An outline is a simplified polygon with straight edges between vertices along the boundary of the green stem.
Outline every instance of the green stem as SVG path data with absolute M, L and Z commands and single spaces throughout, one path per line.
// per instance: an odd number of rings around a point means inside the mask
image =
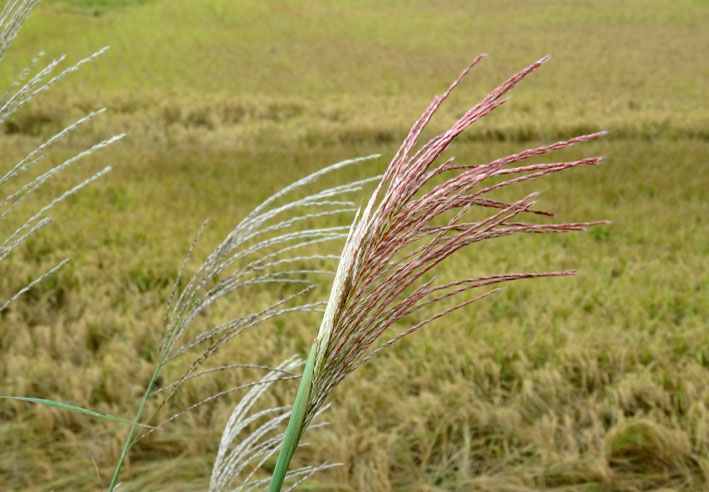
M 109 492 L 113 492 L 121 469 L 128 452 L 133 443 L 132 442 L 133 435 L 137 427 L 154 384 L 158 378 L 162 365 L 160 363 L 156 368 L 148 385 L 144 396 L 137 412 L 133 420 L 120 457 L 110 483 L 109 488 Z
M 120 457 L 110 483 L 109 488 L 109 492 L 113 492 L 116 486 L 118 477 L 128 452 L 134 443 L 132 440 L 136 428 L 145 408 L 146 403 L 150 396 L 153 387 L 159 376 L 161 369 L 167 360 L 167 356 L 170 352 L 175 341 L 176 332 L 173 332 L 165 347 L 162 352 L 163 356 L 154 371 L 138 410 L 133 420 Z M 195 301 L 193 299 L 179 318 L 175 326 L 180 326 L 185 318 L 185 313 L 191 308 Z
M 268 492 L 280 492 L 281 488 L 286 476 L 290 462 L 296 448 L 303 429 L 304 420 L 310 395 L 314 367 L 317 351 L 317 338 L 312 345 L 300 383 L 284 439 L 272 477 Z

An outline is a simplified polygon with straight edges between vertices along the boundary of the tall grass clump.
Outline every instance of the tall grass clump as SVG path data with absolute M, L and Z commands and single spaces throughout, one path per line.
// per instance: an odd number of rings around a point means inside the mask
M 76 121 L 38 145 L 15 164 L 3 169 L 0 184 L 0 261 L 6 260 L 11 253 L 27 240 L 51 222 L 50 212 L 58 204 L 110 170 L 110 165 L 58 194 L 36 208 L 22 206 L 30 196 L 78 161 L 122 138 L 121 134 L 101 141 L 75 155 L 55 164 L 51 164 L 42 169 L 41 164 L 47 160 L 48 153 L 53 145 L 71 133 L 75 131 L 106 110 L 102 109 L 90 113 Z M 39 53 L 5 90 L 0 99 L 0 125 L 4 124 L 10 117 L 42 93 L 67 76 L 106 51 L 106 47 L 64 69 L 59 69 L 66 58 L 62 56 L 41 67 L 40 62 L 43 53 Z M 7 0 L 0 12 L 0 63 L 2 63 L 6 51 L 18 34 L 23 24 L 40 0 Z M 15 292 L 5 294 L 5 298 L 0 297 L 0 311 L 4 310 L 14 301 L 33 286 L 65 265 L 70 260 L 64 259 Z

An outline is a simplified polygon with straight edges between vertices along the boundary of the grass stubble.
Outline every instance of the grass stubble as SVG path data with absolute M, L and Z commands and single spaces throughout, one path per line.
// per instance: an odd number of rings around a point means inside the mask
M 400 342 L 349 382 L 348 390 L 333 393 L 336 404 L 329 411 L 330 427 L 313 434 L 313 445 L 296 454 L 296 466 L 325 461 L 345 462 L 347 466 L 325 471 L 318 479 L 326 490 L 341 484 L 355 490 L 426 489 L 536 490 L 541 489 L 604 490 L 702 489 L 707 477 L 707 394 L 706 275 L 702 265 L 706 255 L 706 169 L 695 165 L 706 157 L 706 143 L 700 140 L 654 141 L 615 140 L 601 149 L 615 160 L 597 176 L 579 169 L 573 178 L 552 178 L 543 202 L 591 220 L 599 215 L 611 218 L 615 225 L 572 241 L 501 241 L 496 251 L 474 250 L 441 275 L 453 281 L 457 270 L 533 269 L 540 259 L 568 268 L 578 265 L 583 274 L 561 300 L 551 280 L 508 288 L 496 301 L 460 315 L 454 313 L 443 328 Z M 236 152 L 212 150 L 206 163 L 194 143 L 183 142 L 186 153 L 171 161 L 172 177 L 162 172 L 174 152 L 122 144 L 109 154 L 131 160 L 110 183 L 100 182 L 72 199 L 72 217 L 55 237 L 29 240 L 16 267 L 30 272 L 68 250 L 81 266 L 67 265 L 56 279 L 31 288 L 26 300 L 5 314 L 2 328 L 3 370 L 10 393 L 54 397 L 115 415 L 130 414 L 155 362 L 150 347 L 157 347 L 162 310 L 191 232 L 199 228 L 199 217 L 213 216 L 214 230 L 206 230 L 200 244 L 217 243 L 231 217 L 246 215 L 245 204 L 263 199 L 272 185 L 252 162 L 280 162 L 284 182 L 319 162 L 337 161 L 339 156 L 381 151 L 387 147 L 370 140 L 355 148 L 307 148 L 301 141 L 284 151 L 245 148 Z M 3 424 L 3 474 L 14 489 L 66 488 L 89 491 L 97 483 L 91 459 L 105 478 L 120 452 L 120 438 L 112 426 L 49 409 L 4 406 L 10 425 Z M 161 490 L 169 477 L 171 487 L 199 488 L 209 473 L 210 457 L 231 403 L 196 408 L 184 421 L 175 421 L 170 437 L 154 433 L 135 448 L 124 489 Z M 275 326 L 278 338 L 242 337 L 240 348 L 220 353 L 226 366 L 246 350 L 267 365 L 276 353 L 284 359 L 295 350 L 304 353 L 318 318 L 307 318 Z M 455 150 L 459 158 L 479 162 L 516 150 L 515 143 L 467 143 Z M 205 392 L 229 388 L 245 376 L 237 373 L 220 382 L 212 381 L 178 396 L 174 409 L 195 403 Z M 277 300 L 265 289 L 229 309 Z M 292 392 L 275 387 L 265 401 L 288 405 Z M 13 134 L 9 156 L 34 138 L 21 132 Z M 239 200 L 233 200 L 234 154 L 242 187 Z M 160 181 L 161 206 L 147 206 L 146 200 L 159 194 L 148 183 Z M 89 224 L 103 224 L 92 235 L 80 233 Z M 116 281 L 112 286 L 99 281 L 108 271 Z M 106 200 L 106 210 L 95 207 L 95 199 Z M 203 135 L 219 136 L 219 124 Z M 363 178 L 362 171 L 350 170 L 352 179 Z M 541 297 L 550 301 L 542 306 L 533 301 Z M 207 254 L 198 243 L 194 255 Z M 407 360 L 428 361 L 413 366 Z

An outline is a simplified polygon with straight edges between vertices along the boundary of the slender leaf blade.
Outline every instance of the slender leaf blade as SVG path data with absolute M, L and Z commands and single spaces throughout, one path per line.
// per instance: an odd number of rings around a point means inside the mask
M 47 399 L 28 397 L 12 396 L 0 395 L 0 399 L 8 399 L 42 404 L 76 412 L 103 419 L 125 424 L 131 424 L 132 421 L 125 419 L 104 414 L 91 410 L 65 403 Z

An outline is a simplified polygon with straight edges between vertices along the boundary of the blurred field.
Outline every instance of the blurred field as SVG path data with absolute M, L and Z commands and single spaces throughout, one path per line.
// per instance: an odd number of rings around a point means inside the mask
M 56 149 L 54 159 L 106 135 L 128 130 L 129 137 L 60 179 L 70 183 L 107 163 L 115 166 L 111 174 L 60 207 L 54 224 L 0 265 L 0 293 L 13 292 L 56 260 L 70 255 L 74 261 L 0 316 L 0 393 L 57 399 L 123 417 L 131 416 L 152 370 L 166 299 L 187 248 L 205 217 L 212 221 L 194 255 L 201 259 L 257 202 L 292 180 L 329 163 L 377 151 L 381 160 L 330 178 L 333 183 L 380 172 L 419 113 L 480 51 L 491 54 L 457 91 L 432 124 L 431 136 L 517 69 L 550 52 L 552 60 L 513 91 L 511 101 L 462 136 L 454 152 L 460 162 L 474 163 L 582 132 L 608 129 L 608 138 L 568 150 L 558 157 L 608 155 L 607 166 L 573 171 L 516 191 L 542 190 L 542 207 L 558 212 L 558 221 L 608 218 L 614 223 L 586 234 L 514 238 L 477 245 L 443 270 L 475 274 L 579 268 L 580 277 L 522 282 L 401 342 L 343 383 L 334 395 L 329 427 L 312 433 L 297 462 L 342 461 L 346 465 L 318 475 L 301 490 L 401 491 L 701 491 L 709 489 L 709 209 L 708 4 L 702 1 L 544 2 L 320 2 L 47 0 L 28 22 L 0 69 L 2 88 L 39 49 L 77 59 L 109 43 L 112 50 L 13 117 L 0 140 L 3 167 L 48 135 L 93 108 L 106 105 L 110 112 Z M 0 490 L 95 490 L 111 475 L 126 428 L 44 407 L 6 401 L 0 404 Z M 119 490 L 205 490 L 222 427 L 236 399 L 195 411 L 137 446 Z M 279 321 L 218 355 L 225 361 L 273 362 L 304 349 L 320 322 L 307 316 Z M 283 292 L 258 291 L 223 306 L 206 323 Z M 188 387 L 175 406 L 237 383 L 233 379 Z M 273 393 L 271 401 L 288 402 L 295 389 L 284 384 Z M 326 278 L 316 297 L 327 293 Z

